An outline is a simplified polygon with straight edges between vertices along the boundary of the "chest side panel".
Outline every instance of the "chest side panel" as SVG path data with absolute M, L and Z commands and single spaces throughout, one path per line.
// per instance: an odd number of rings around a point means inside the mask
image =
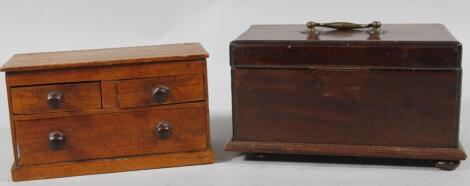
M 398 146 L 443 147 L 456 147 L 458 134 L 459 93 L 460 71 L 438 71 L 380 70 L 339 70 L 335 69 L 313 70 L 254 69 L 233 69 L 234 140 L 248 141 L 318 143 L 322 144 L 352 144 Z

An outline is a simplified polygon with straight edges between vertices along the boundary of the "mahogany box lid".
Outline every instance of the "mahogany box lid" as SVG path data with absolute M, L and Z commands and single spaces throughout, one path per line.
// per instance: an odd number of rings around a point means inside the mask
M 371 34 L 368 29 L 348 30 L 337 30 L 326 28 L 317 28 L 317 34 L 307 33 L 305 25 L 254 25 L 230 44 L 230 62 L 232 67 L 237 68 L 317 68 L 324 67 L 357 68 L 442 68 L 460 68 L 461 54 L 461 45 L 442 24 L 383 24 L 381 28 L 382 34 Z
M 9 61 L 2 66 L 0 70 L 5 72 L 38 70 L 62 68 L 81 67 L 99 66 L 121 64 L 127 64 L 153 62 L 177 61 L 186 60 L 204 59 L 209 56 L 205 49 L 198 43 L 183 43 L 179 44 L 173 44 L 146 46 L 100 49 L 54 52 L 15 54 Z

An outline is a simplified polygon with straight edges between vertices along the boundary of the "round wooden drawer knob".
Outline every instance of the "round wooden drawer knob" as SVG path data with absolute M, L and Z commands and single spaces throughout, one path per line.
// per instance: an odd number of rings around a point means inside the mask
M 166 86 L 162 85 L 155 87 L 152 91 L 152 95 L 156 103 L 162 103 L 166 101 L 168 96 L 170 92 L 170 88 Z
M 52 109 L 59 109 L 61 106 L 63 102 L 64 97 L 64 93 L 61 91 L 50 91 L 48 94 L 47 99 L 48 107 Z
M 54 131 L 49 134 L 48 144 L 50 149 L 56 151 L 63 149 L 65 145 L 65 139 L 64 134 L 58 131 Z
M 157 122 L 156 130 L 157 134 L 160 139 L 168 139 L 171 135 L 171 130 L 172 128 L 170 123 L 166 121 L 162 121 L 158 123 Z

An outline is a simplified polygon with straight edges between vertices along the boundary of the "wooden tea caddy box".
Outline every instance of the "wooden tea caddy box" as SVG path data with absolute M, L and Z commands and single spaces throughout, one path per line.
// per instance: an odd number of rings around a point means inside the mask
M 195 43 L 123 48 L 23 54 L 14 55 L 1 69 L 6 72 L 6 80 L 10 112 L 11 128 L 15 162 L 12 168 L 13 181 L 17 181 L 102 173 L 210 163 L 214 162 L 214 154 L 210 144 L 206 60 L 208 54 L 200 44 Z
M 306 25 L 254 25 L 230 44 L 230 62 L 232 69 L 233 123 L 233 138 L 226 146 L 226 150 L 253 153 L 282 153 L 417 159 L 436 160 L 436 167 L 446 170 L 455 169 L 461 160 L 466 159 L 466 155 L 459 143 L 459 121 L 461 86 L 461 59 L 462 45 L 440 24 L 386 24 L 382 26 L 379 21 L 364 25 L 340 22 L 323 24 L 310 22 Z

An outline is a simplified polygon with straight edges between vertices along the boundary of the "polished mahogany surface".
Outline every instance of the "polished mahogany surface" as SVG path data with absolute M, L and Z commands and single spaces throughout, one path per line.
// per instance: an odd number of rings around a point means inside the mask
M 326 28 L 319 28 L 316 34 L 307 33 L 305 25 L 255 25 L 230 44 L 231 67 L 268 68 L 308 68 L 329 67 L 356 68 L 404 68 L 408 67 L 417 68 L 460 68 L 461 45 L 447 30 L 443 25 L 437 24 L 384 24 L 380 34 L 371 34 L 367 29 L 349 30 L 340 31 Z
M 454 42 L 458 42 L 447 29 L 441 24 L 383 24 L 381 28 L 382 32 L 379 37 L 373 37 L 366 31 L 369 29 L 347 30 L 337 30 L 326 28 L 317 28 L 318 32 L 318 39 L 306 33 L 306 25 L 296 24 L 294 25 L 254 25 L 252 26 L 236 40 L 241 41 L 297 41 L 347 41 L 351 42 L 353 41 L 372 42 L 376 41 L 385 42 Z
M 462 69 L 461 64 L 462 46 L 442 24 L 383 24 L 380 32 L 372 32 L 368 29 L 346 30 L 335 30 L 327 28 L 318 28 L 317 32 L 307 31 L 306 25 L 255 25 L 230 44 L 230 64 L 232 68 L 233 139 L 226 145 L 226 150 L 255 153 L 319 154 L 325 155 L 405 158 L 439 160 L 436 166 L 441 169 L 450 170 L 457 167 L 458 161 L 466 158 L 464 150 L 459 147 L 459 125 Z

